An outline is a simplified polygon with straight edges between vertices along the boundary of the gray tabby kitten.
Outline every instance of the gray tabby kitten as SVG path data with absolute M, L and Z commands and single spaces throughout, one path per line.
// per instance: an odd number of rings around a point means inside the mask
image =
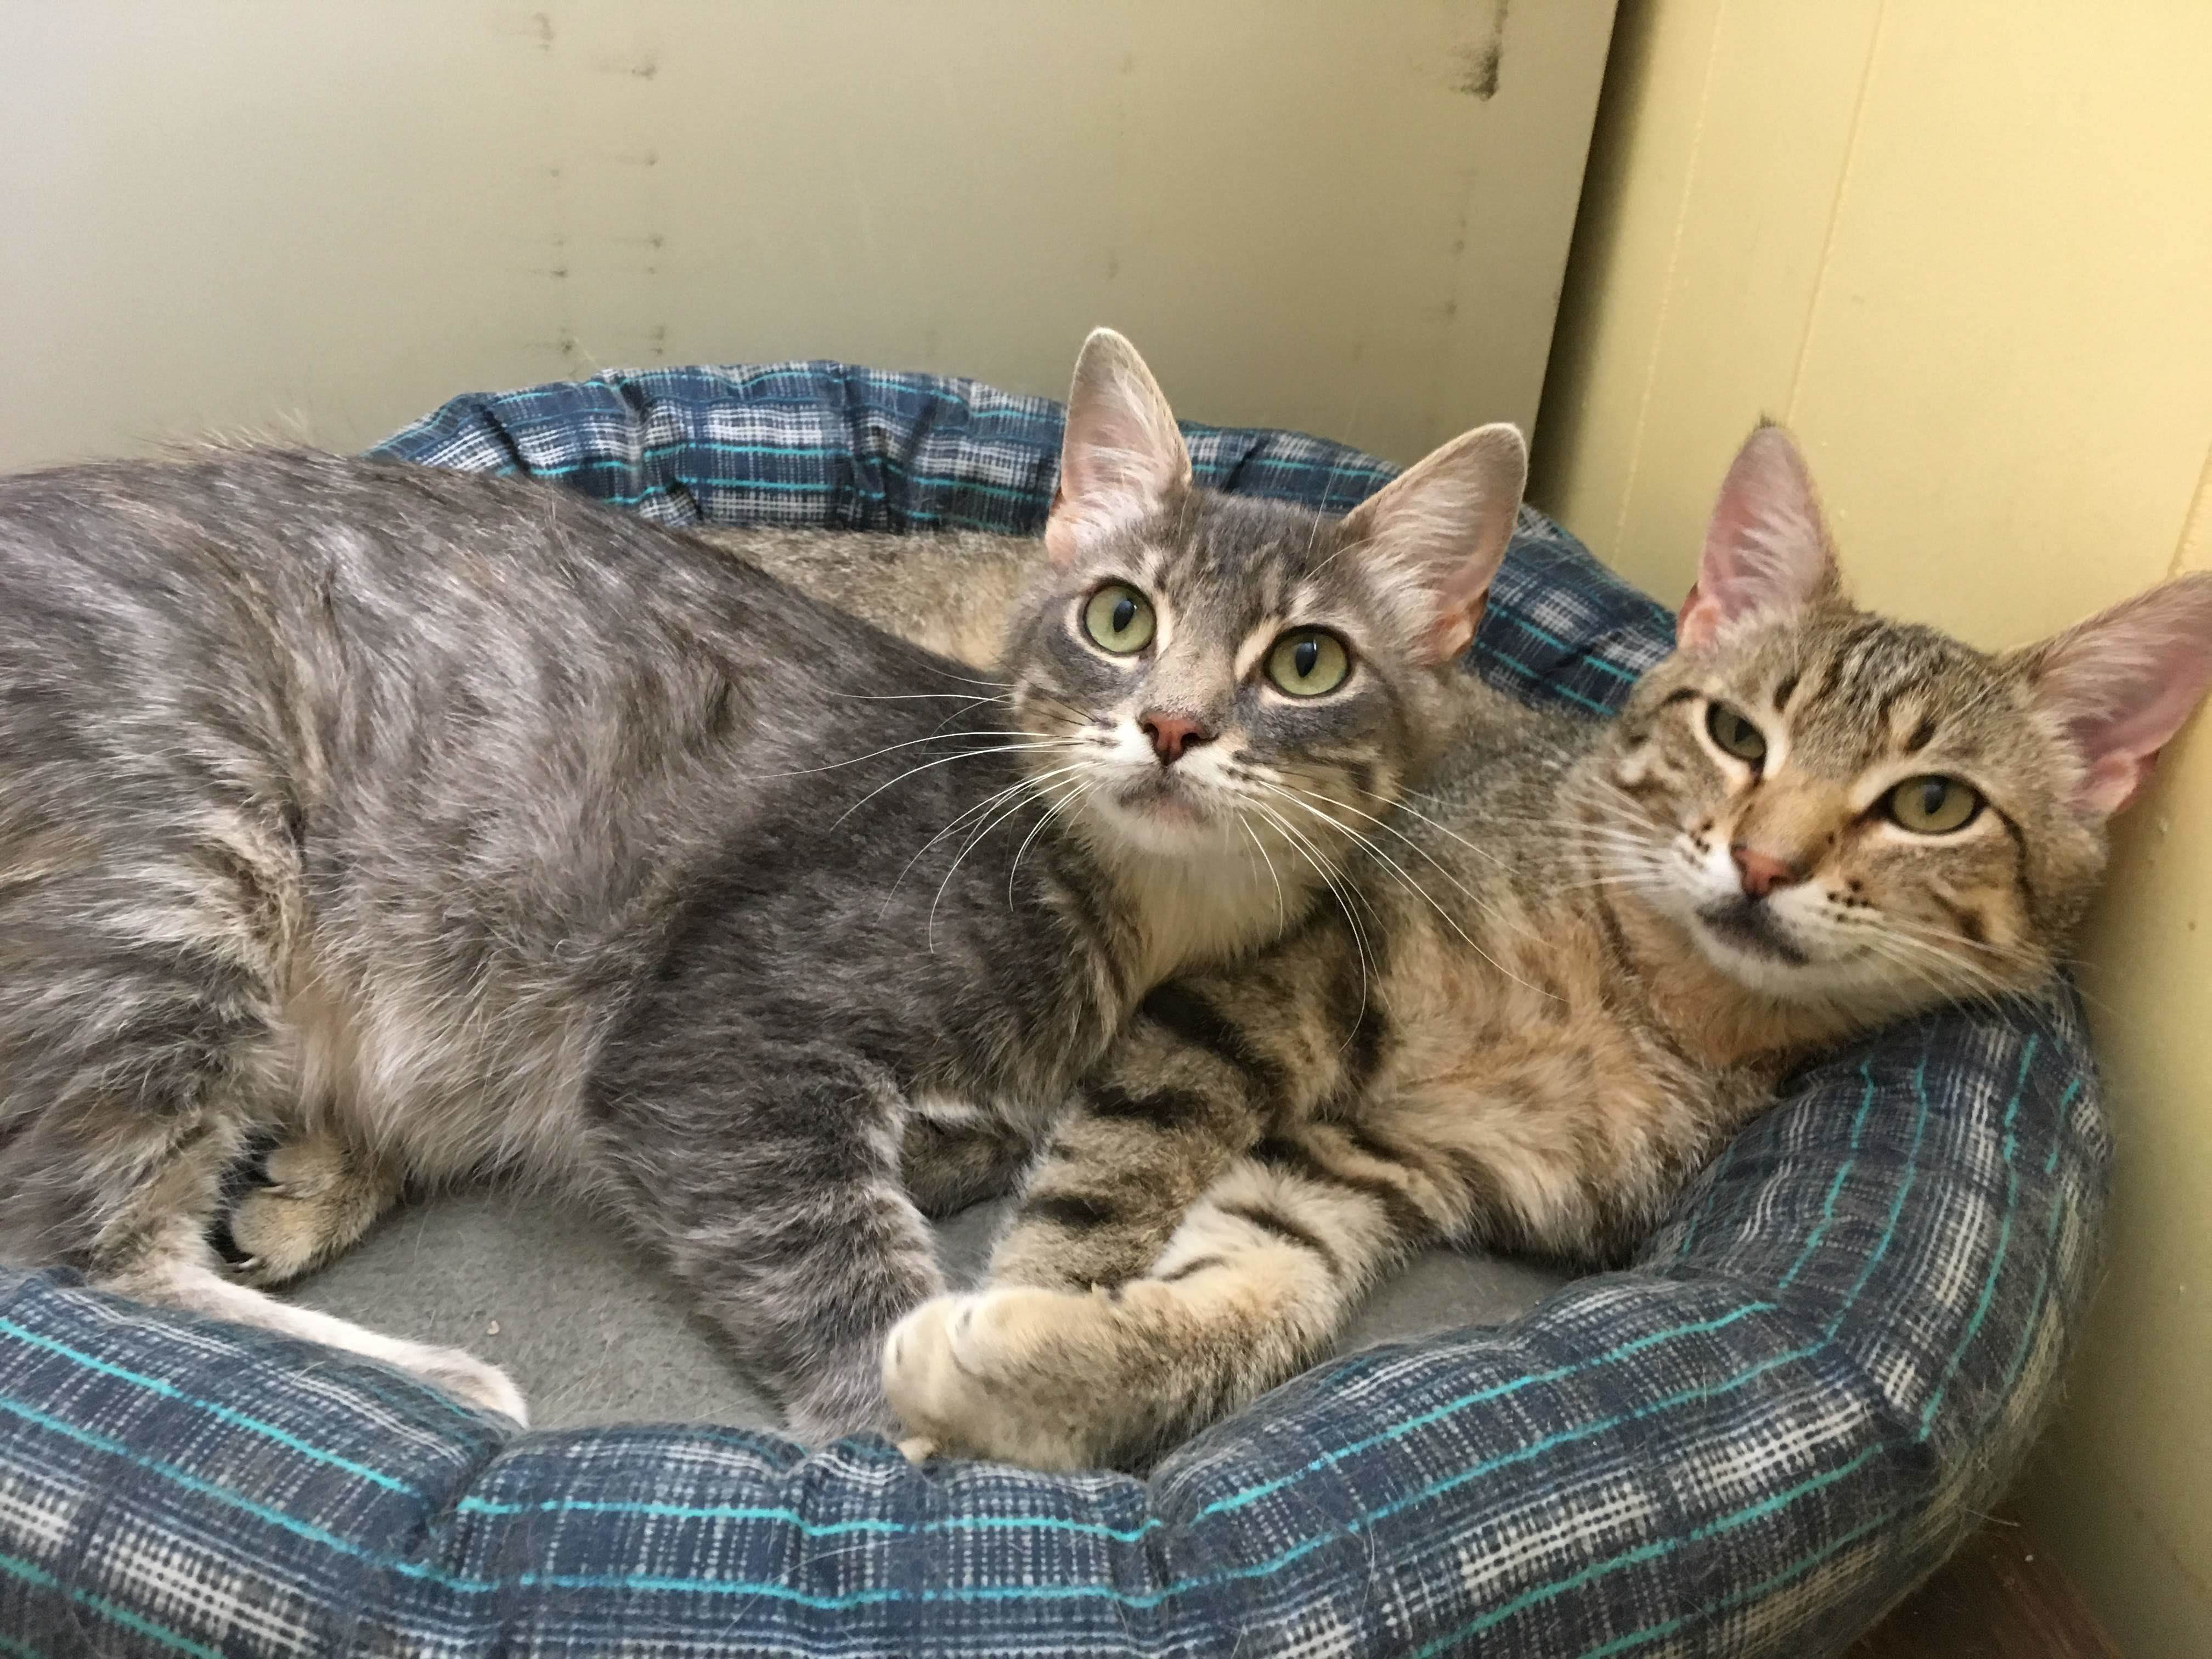
M 1996 655 L 1855 608 L 1844 595 L 1807 471 L 1785 433 L 1767 426 L 1749 440 L 1724 485 L 1672 656 L 1649 673 L 1617 720 L 1598 726 L 1498 704 L 1419 796 L 1349 810 L 1343 830 L 1371 831 L 1344 909 L 1322 908 L 1258 961 L 1184 976 L 1152 993 L 1058 1133 L 994 1260 L 994 1288 L 931 1303 L 901 1324 L 886 1348 L 885 1382 L 916 1452 L 968 1453 L 1054 1468 L 1139 1464 L 1320 1358 L 1376 1279 L 1419 1248 L 1464 1244 L 1603 1264 L 1623 1257 L 1789 1070 L 1828 1044 L 1948 999 L 2032 994 L 2045 985 L 2105 867 L 2107 826 L 2212 682 L 2212 575 L 2172 580 L 2040 645 Z
M 486 1170 L 576 1185 L 657 1246 L 809 1437 L 884 1421 L 878 1355 L 886 1332 L 943 1284 L 899 1165 L 908 1122 L 932 1113 L 1032 1138 L 1149 986 L 1188 962 L 1229 957 L 1276 933 L 1346 847 L 1325 825 L 1285 833 L 1264 803 L 1279 787 L 1347 805 L 1419 773 L 1517 504 L 1523 451 L 1510 428 L 1470 433 L 1344 521 L 1196 489 L 1175 420 L 1133 349 L 1102 330 L 1079 362 L 1045 553 L 1007 625 L 1003 682 L 980 689 L 954 665 L 811 600 L 707 545 L 543 485 L 301 453 L 82 466 L 0 481 L 0 1262 L 71 1265 L 120 1293 L 262 1325 L 386 1359 L 520 1418 L 507 1379 L 468 1355 L 388 1339 L 249 1289 L 289 1264 L 246 1260 L 234 1278 L 206 1238 L 223 1173 L 255 1134 L 336 1145 L 368 1195 Z M 1358 663 L 1326 688 L 1288 678 L 1328 639 Z

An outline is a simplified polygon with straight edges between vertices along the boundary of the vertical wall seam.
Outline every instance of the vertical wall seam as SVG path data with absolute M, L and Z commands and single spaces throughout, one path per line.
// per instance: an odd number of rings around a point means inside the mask
M 1869 86 L 1887 9 L 1887 0 L 1879 0 L 1847 131 L 1845 143 L 1812 288 L 1805 312 L 1799 348 L 1782 417 L 1794 425 L 1802 380 L 1808 361 L 1820 302 L 1827 282 L 1834 243 L 1855 163 Z
M 2202 546 L 2208 556 L 2203 562 L 2205 568 L 2212 570 L 2212 446 L 2209 446 L 2191 501 L 2185 514 L 2181 532 L 2165 574 L 2168 580 L 2184 572 L 2192 550 Z
M 1632 434 L 1630 450 L 1609 547 L 1605 551 L 1608 560 L 1618 562 L 1638 471 L 1675 284 L 1701 155 L 1721 36 L 1728 10 L 1726 0 L 1716 6 L 1677 216 L 1677 221 L 1660 288 L 1660 303 Z

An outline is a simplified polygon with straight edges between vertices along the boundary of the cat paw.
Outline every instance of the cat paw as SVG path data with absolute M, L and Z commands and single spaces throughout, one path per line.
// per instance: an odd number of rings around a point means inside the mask
M 406 1370 L 476 1409 L 503 1415 L 526 1427 L 530 1417 L 523 1394 L 505 1372 L 462 1350 L 410 1345 L 410 1350 L 400 1362 Z
M 219 1242 L 230 1275 L 244 1283 L 265 1286 L 288 1282 L 321 1265 L 357 1240 L 397 1197 L 396 1183 L 352 1160 L 341 1143 L 328 1135 L 307 1135 L 278 1143 L 266 1152 L 223 1218 L 225 1237 Z
M 1091 1440 L 1101 1417 L 1099 1373 L 1084 1364 L 1082 1336 L 1095 1318 L 1094 1296 L 1014 1286 L 935 1298 L 903 1319 L 885 1340 L 883 1374 L 885 1395 L 911 1437 L 901 1448 L 926 1448 L 925 1456 L 967 1455 L 1059 1471 L 1097 1466 Z

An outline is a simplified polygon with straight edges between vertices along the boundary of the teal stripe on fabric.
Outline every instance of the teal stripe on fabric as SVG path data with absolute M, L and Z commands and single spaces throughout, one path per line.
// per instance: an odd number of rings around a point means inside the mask
M 1428 1659 L 1528 1609 L 1632 1565 L 1663 1559 L 1686 1546 L 1750 1523 L 1855 1473 L 1886 1449 L 1874 1445 L 1837 1468 L 1803 1481 L 1673 1538 L 1654 1541 L 1594 1564 L 1576 1573 L 1532 1589 L 1414 1650 L 1412 1659 Z
M 634 471 L 642 458 L 700 451 L 752 456 L 843 457 L 853 460 L 857 471 L 879 466 L 920 485 L 1008 499 L 1029 504 L 1040 502 L 1040 492 L 1031 489 L 986 483 L 976 480 L 917 472 L 890 456 L 857 457 L 849 447 L 726 442 L 701 439 L 670 441 L 642 446 L 634 456 L 592 456 L 569 462 L 532 466 L 532 476 L 545 478 L 570 477 L 590 469 Z M 841 487 L 833 483 L 781 483 L 771 479 L 683 479 L 690 487 L 732 490 L 757 489 L 829 493 Z M 882 500 L 884 492 L 855 489 L 855 492 Z
M 1432 1482 L 1391 1503 L 1364 1512 L 1329 1535 L 1313 1540 L 1265 1565 L 1267 1571 L 1277 1571 L 1324 1544 L 1355 1535 L 1376 1522 L 1390 1518 L 1473 1482 L 1567 1444 L 1631 1425 L 1695 1401 L 1714 1399 L 1735 1391 L 1787 1364 L 1800 1363 L 1819 1352 L 1824 1345 L 1814 1344 L 1765 1359 L 1719 1383 L 1703 1383 L 1615 1416 L 1578 1424 Z
M 1990 1306 L 2007 1259 L 2018 1188 L 2018 1172 L 2014 1159 L 2016 1140 L 2014 1127 L 2018 1108 L 2024 1093 L 2028 1070 L 2038 1045 L 2038 1039 L 2032 1036 L 2025 1046 L 2014 1091 L 2003 1114 L 2000 1154 L 2006 1176 L 2006 1198 L 1990 1263 L 1977 1305 L 1935 1391 L 1922 1411 L 1921 1432 L 1924 1440 L 1959 1368 L 1973 1344 Z
M 97 1613 L 125 1630 L 144 1637 L 171 1651 L 191 1656 L 191 1659 L 226 1659 L 218 1650 L 188 1639 L 167 1626 L 87 1591 L 66 1586 L 52 1574 L 35 1564 L 5 1553 L 0 1553 L 0 1571 L 43 1589 L 58 1590 L 72 1602 Z
M 1272 1574 L 1316 1551 L 1437 1495 L 1560 1444 L 1601 1432 L 1698 1397 L 1711 1397 L 1743 1385 L 1781 1364 L 1806 1358 L 1815 1349 L 1767 1359 L 1720 1384 L 1706 1385 L 1604 1422 L 1583 1425 L 1510 1452 L 1376 1510 L 1365 1512 L 1265 1561 L 1176 1582 L 1157 1592 L 1130 1593 L 1091 1587 L 1020 1586 L 920 1594 L 919 1600 L 1063 1599 L 1066 1593 L 1081 1593 L 1087 1600 L 1101 1597 L 1138 1609 L 1157 1607 L 1176 1595 Z M 367 1554 L 337 1540 L 339 1549 L 374 1561 L 386 1570 L 459 1593 L 483 1594 L 509 1586 L 526 1588 L 540 1583 L 559 1588 L 690 1589 L 714 1594 L 732 1593 L 719 1581 L 658 1581 L 622 1575 L 574 1576 L 523 1575 L 505 1580 L 464 1577 L 419 1563 Z M 1759 1310 L 1747 1306 L 1716 1320 L 1655 1333 L 1571 1367 L 1548 1374 L 1550 1381 L 1615 1360 L 1668 1338 L 1715 1330 Z M 753 1586 L 767 1599 L 793 1599 L 823 1611 L 870 1604 L 871 1601 L 897 1598 L 895 1593 L 867 1594 L 868 1599 L 803 1598 L 778 1586 Z M 170 1386 L 79 1355 L 62 1344 L 46 1343 L 48 1347 L 118 1378 L 176 1395 Z M 1435 1421 L 1455 1409 L 1515 1392 L 1540 1380 L 1533 1376 L 1480 1391 L 1450 1407 L 1440 1407 L 1420 1420 Z M 136 1460 L 151 1473 L 166 1475 L 167 1468 L 149 1460 Z M 1200 1511 L 1200 1517 L 1236 1504 L 1225 1498 Z M 1356 1444 L 1360 1450 L 1395 1436 L 1388 1432 Z M 1309 1465 L 1309 1471 L 1349 1453 L 1348 1449 Z M 1008 1522 L 1059 1521 L 1060 1517 L 1009 1517 Z M 1410 1432 L 1416 1424 L 1398 1425 L 1394 1433 Z M 232 1493 L 242 1508 L 253 1502 Z
M 1088 1597 L 1102 1593 L 1123 1604 L 1136 1607 L 1156 1605 L 1170 1596 L 1220 1582 L 1226 1577 L 1243 1577 L 1277 1571 L 1288 1562 L 1281 1557 L 1227 1575 L 1218 1574 L 1166 1587 L 1158 1592 L 1132 1595 L 1116 1592 L 1093 1592 L 1084 1587 L 1073 1587 L 1075 1593 Z M 532 1575 L 516 1582 L 526 1587 L 532 1583 L 589 1588 L 599 1583 L 640 1589 L 696 1588 L 718 1594 L 728 1593 L 729 1587 L 718 1583 L 693 1585 L 690 1581 L 672 1578 L 647 1580 L 615 1579 L 609 1577 L 539 1577 Z M 2016 1198 L 2018 1177 L 2016 1152 L 2018 1116 L 2033 1056 L 2033 1051 L 2022 1059 L 2014 1091 L 2006 1104 L 2003 1126 L 2005 1138 L 2002 1154 L 2007 1160 L 2008 1184 L 2012 1196 Z M 34 1337 L 40 1346 L 105 1373 L 173 1396 L 179 1393 L 172 1385 L 98 1360 L 61 1344 Z M 407 1562 L 394 1568 L 406 1577 L 427 1578 L 459 1589 L 478 1591 L 498 1588 L 496 1582 L 467 1578 Z M 951 1599 L 975 1599 L 978 1595 L 997 1600 L 1028 1594 L 1024 1587 L 1004 1587 L 972 1592 L 952 1591 L 941 1593 Z M 2061 1130 L 2083 1086 L 2078 1079 L 2072 1080 L 2061 1097 Z M 2053 1194 L 2050 1220 L 2046 1221 L 2046 1233 L 2053 1232 L 2063 1215 L 2063 1193 Z M 1992 1277 L 1984 1284 L 1981 1310 L 1984 1313 L 2004 1262 L 2000 1258 L 1992 1261 Z M 2055 1139 L 2042 1164 L 2046 1174 L 2055 1170 L 2063 1150 L 2063 1141 Z M 1692 1328 L 1684 1327 L 1669 1333 L 1654 1333 L 1622 1348 L 1639 1346 Z M 858 1600 L 852 1596 L 828 1598 L 836 1607 L 858 1606 L 867 1598 L 864 1595 Z M 1401 1501 L 1391 1508 L 1401 1508 L 1425 1500 L 1418 1493 Z M 1741 1316 L 1747 1310 L 1735 1310 L 1720 1321 L 1705 1322 L 1710 1327 Z M 2044 1273 L 2039 1276 L 2039 1301 L 2049 1278 L 2047 1261 Z M 1784 1571 L 1784 1577 L 1805 1571 L 1808 1564 L 1802 1562 Z M 1020 1527 L 1028 1517 L 1004 1517 L 1009 1527 Z M 11 1322 L 0 1322 L 0 1327 L 21 1334 L 23 1328 Z M 1668 1402 L 1662 1401 L 1643 1409 L 1646 1412 L 1666 1410 Z M 775 1595 L 775 1586 L 758 1592 L 770 1600 Z M 1330 1540 L 1318 1540 L 1299 1548 L 1302 1553 Z M 1736 1513 L 1743 1517 L 1756 1514 L 1757 1506 Z M 2025 1338 L 2020 1354 L 2015 1354 L 2015 1370 L 2025 1350 Z M 1375 1512 L 1362 1519 L 1370 1523 L 1382 1513 Z M 813 1598 L 808 1605 L 820 1605 L 824 1598 Z M 1539 1448 L 1524 1449 L 1525 1454 L 1534 1455 Z M 1041 1520 L 1058 1521 L 1059 1517 L 1035 1517 Z M 1711 1392 L 1702 1389 L 1692 1391 L 1692 1395 Z M 1468 1479 L 1478 1478 L 1476 1472 L 1469 1472 Z M 1776 1500 L 1762 1500 L 1770 1508 Z M 1375 1437 L 1363 1445 L 1387 1437 Z M 1924 1079 L 1919 1088 L 1924 1098 Z
M 1923 1053 L 1913 1073 L 1917 1105 L 1913 1138 L 1908 1152 L 1906 1175 L 1895 1196 L 1881 1236 L 1844 1301 L 1832 1317 L 1827 1328 L 1832 1340 L 1888 1251 L 1904 1214 L 1907 1197 L 1917 1180 L 1919 1152 L 1931 1108 L 1926 1088 L 1927 1049 L 1923 1042 Z
M 1578 1440 L 1618 1429 L 1696 1400 L 1715 1398 L 1748 1385 L 1784 1365 L 1800 1363 L 1820 1351 L 1817 1344 L 1762 1360 L 1723 1382 L 1698 1385 L 1619 1415 L 1563 1430 L 1431 1483 L 1258 1563 L 1170 1584 L 1155 1598 L 1131 1603 L 1147 1607 L 1172 1595 L 1278 1572 L 1306 1556 L 1464 1486 Z M 929 1531 L 936 1523 L 911 1527 L 890 1523 L 853 1523 L 820 1528 L 823 1533 L 884 1525 L 896 1531 Z M 624 1513 L 661 1513 L 659 1505 L 607 1504 Z M 1154 1521 L 1134 1531 L 1114 1534 L 1123 1541 L 1133 1541 L 1161 1523 Z M 1035 1526 L 1040 1517 L 1003 1517 L 1000 1525 Z M 1217 1505 L 1200 1510 L 1200 1516 L 1214 1512 Z
M 1892 1525 L 1911 1511 L 1910 1504 L 1894 1508 L 1803 1557 L 1771 1576 L 1692 1613 L 1649 1627 L 1586 1652 L 1581 1659 L 1607 1659 L 1640 1643 L 1658 1640 L 1731 1607 L 1759 1599 L 1809 1571 L 1851 1545 Z M 2008 1395 L 2025 1363 L 2028 1346 L 2039 1326 L 2051 1274 L 2050 1249 L 2068 1207 L 2064 1193 L 2053 1192 L 2044 1231 L 2045 1254 L 2030 1302 L 2036 1314 L 2023 1324 L 2021 1339 L 1996 1395 L 2000 1401 Z M 2058 1122 L 2054 1126 L 2052 1146 L 2042 1169 L 2045 1177 L 2054 1173 L 2063 1149 L 2073 1104 L 2083 1090 L 2079 1077 L 2070 1079 L 2058 1103 Z
M 934 1517 L 916 1522 L 871 1519 L 830 1522 L 809 1522 L 797 1510 L 777 1506 L 690 1505 L 653 1500 L 550 1499 L 522 1504 L 466 1497 L 455 1506 L 458 1512 L 501 1517 L 538 1513 L 617 1514 L 640 1517 L 694 1520 L 768 1521 L 789 1525 L 805 1537 L 960 1531 L 1042 1530 L 1099 1537 L 1119 1542 L 1135 1542 L 1168 1523 L 1152 1516 L 1133 1528 L 1055 1516 L 1006 1516 Z
M 2036 1316 L 2025 1322 L 2014 1355 L 2007 1365 L 2003 1385 L 1998 1392 L 2000 1400 L 2008 1395 L 2024 1367 L 2030 1344 L 2039 1326 L 2051 1273 L 2052 1258 L 2058 1227 L 2066 1212 L 2063 1194 L 2054 1194 L 2043 1237 L 2043 1257 L 2030 1301 Z M 2078 1077 L 2071 1081 L 2061 1097 L 2059 1131 L 2063 1131 L 2070 1118 L 2072 1103 L 2081 1091 L 2081 1083 Z M 2057 1134 L 2042 1171 L 2047 1178 L 2054 1172 L 2063 1142 L 2063 1134 Z
M 1498 663 L 1540 687 L 1545 695 L 1558 697 L 1578 705 L 1601 716 L 1611 717 L 1616 711 L 1609 705 L 1589 698 L 1553 681 L 1551 677 L 1512 657 L 1494 646 L 1479 643 L 1476 648 L 1478 654 Z
M 1500 605 L 1499 611 L 1516 626 L 1547 643 L 1582 660 L 1619 679 L 1632 684 L 1641 678 L 1640 674 L 1613 664 L 1586 646 L 1576 644 L 1543 629 L 1517 612 Z
M 370 1553 L 348 1540 L 262 1504 L 229 1488 L 202 1479 L 164 1461 L 141 1453 L 112 1437 L 86 1431 L 1 1395 L 0 1410 L 61 1437 L 122 1460 L 142 1470 L 169 1480 L 185 1489 L 250 1515 L 282 1530 L 357 1558 L 372 1559 Z
M 1862 1060 L 1859 1070 L 1863 1084 L 1862 1098 L 1853 1121 L 1845 1158 L 1828 1187 L 1820 1219 L 1808 1237 L 1804 1245 L 1780 1281 L 1780 1289 L 1788 1290 L 1823 1240 L 1833 1221 L 1837 1201 L 1856 1165 L 1866 1122 L 1876 1092 L 1870 1073 L 1871 1057 Z
M 1291 1473 L 1213 1502 L 1200 1510 L 1197 1519 L 1242 1508 L 1334 1463 L 1445 1419 L 1467 1408 L 1510 1396 L 1527 1387 L 1563 1380 L 1600 1365 L 1613 1364 L 1662 1342 L 1686 1335 L 1708 1334 L 1754 1315 L 1776 1311 L 1771 1303 L 1748 1304 L 1712 1320 L 1650 1333 L 1586 1359 L 1543 1373 L 1532 1374 L 1466 1395 L 1385 1430 L 1322 1455 Z
M 1233 460 L 1212 464 L 1211 470 L 1221 476 L 1252 468 L 1310 473 L 1317 467 L 1315 460 L 1295 457 L 1278 457 L 1249 454 Z M 1355 482 L 1370 480 L 1386 483 L 1399 475 L 1395 472 L 1363 466 L 1340 466 L 1331 465 L 1324 468 L 1325 477 L 1322 492 L 1325 499 L 1339 480 Z M 1206 434 L 1226 432 L 1229 428 L 1200 428 Z
M 29 1330 L 0 1316 L 0 1331 L 88 1369 L 205 1412 L 222 1421 L 261 1435 L 322 1463 L 392 1491 L 419 1498 L 416 1489 L 394 1477 L 312 1444 L 287 1431 L 228 1407 L 185 1393 L 169 1382 L 117 1366 Z
M 1892 1525 L 1905 1511 L 1901 1510 L 1889 1511 L 1846 1533 L 1755 1584 L 1743 1588 L 1694 1611 L 1638 1630 L 1595 1648 L 1586 1650 L 1577 1659 L 1610 1659 L 1638 1645 L 1662 1639 L 1716 1614 L 1764 1596 L 1805 1575 L 1838 1554 Z

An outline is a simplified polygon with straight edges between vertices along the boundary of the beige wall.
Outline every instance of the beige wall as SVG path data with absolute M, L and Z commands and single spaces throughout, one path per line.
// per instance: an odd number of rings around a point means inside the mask
M 1805 440 L 1862 597 L 1992 647 L 2029 639 L 2178 569 L 2212 568 L 2212 8 L 2199 0 L 2136 0 L 2109 7 L 2019 0 L 1624 0 L 1536 447 L 1536 496 L 1626 572 L 1671 601 L 1690 580 L 1702 521 L 1729 455 L 1762 410 L 1791 423 Z M 2087 980 L 2119 1143 L 2109 1272 L 2064 1415 L 2028 1493 L 2038 1520 L 2131 1656 L 2202 1656 L 2212 1637 L 2212 732 L 2201 720 L 2168 756 L 2161 787 L 2132 813 L 2112 889 L 2087 943 Z
M 1306 427 L 1406 459 L 1480 420 L 1534 420 L 1613 0 L 1412 0 L 1376 8 L 1325 0 L 0 0 L 0 467 L 141 447 L 213 427 L 289 422 L 333 447 L 367 443 L 453 393 L 634 366 L 817 356 L 964 374 L 1058 395 L 1086 330 L 1109 321 L 1135 337 L 1188 416 Z

